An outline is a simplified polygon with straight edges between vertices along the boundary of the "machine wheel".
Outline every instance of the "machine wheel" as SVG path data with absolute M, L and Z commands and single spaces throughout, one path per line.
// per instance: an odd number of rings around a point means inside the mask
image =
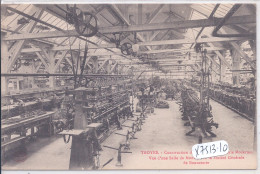
M 125 55 L 131 55 L 133 53 L 132 44 L 127 42 L 121 45 L 121 53 Z
M 89 37 L 95 36 L 98 31 L 97 23 L 97 19 L 96 16 L 88 12 L 83 12 L 85 13 L 80 13 L 79 15 L 75 16 L 74 21 L 75 19 L 75 27 L 76 31 L 82 36 Z

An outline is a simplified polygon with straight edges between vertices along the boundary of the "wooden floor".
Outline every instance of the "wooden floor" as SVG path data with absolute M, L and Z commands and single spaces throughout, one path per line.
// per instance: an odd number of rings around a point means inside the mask
M 101 151 L 100 164 L 102 165 L 112 158 L 114 159 L 102 169 L 172 169 L 178 169 L 183 167 L 190 168 L 209 168 L 213 167 L 214 168 L 226 164 L 226 168 L 232 168 L 231 164 L 229 165 L 230 160 L 222 160 L 210 161 L 209 165 L 184 165 L 180 157 L 183 156 L 186 161 L 196 161 L 195 159 L 191 160 L 185 159 L 193 156 L 191 154 L 187 155 L 171 155 L 180 158 L 177 160 L 158 160 L 160 157 L 170 157 L 164 154 L 165 152 L 190 152 L 193 145 L 198 144 L 198 138 L 195 136 L 185 136 L 185 133 L 189 131 L 191 127 L 186 127 L 182 124 L 186 123 L 181 120 L 181 114 L 179 110 L 179 106 L 173 101 L 169 100 L 170 108 L 168 109 L 155 109 L 155 113 L 148 116 L 142 128 L 142 131 L 136 133 L 137 139 L 131 140 L 130 150 L 133 154 L 127 153 L 122 154 L 122 162 L 123 166 L 119 167 L 116 166 L 117 160 L 117 151 L 103 147 L 103 151 Z M 23 161 L 18 161 L 17 158 L 13 158 L 4 164 L 3 169 L 15 169 L 36 170 L 45 169 L 54 170 L 68 170 L 71 144 L 65 144 L 61 136 L 55 136 L 50 138 L 42 138 L 38 139 L 33 143 L 28 146 L 28 152 L 26 157 Z M 203 139 L 203 142 L 207 142 L 221 140 L 227 141 L 229 145 L 230 151 L 253 151 L 254 129 L 253 123 L 240 116 L 236 113 L 218 103 L 211 101 L 215 123 L 216 122 L 220 124 L 218 129 L 213 128 L 213 132 L 217 134 L 217 138 L 211 138 Z M 114 147 L 118 147 L 120 142 L 124 142 L 125 137 L 115 134 L 113 134 L 101 144 Z M 240 168 L 256 165 L 251 162 L 241 160 L 236 162 Z M 158 155 L 144 154 L 140 151 L 158 151 Z M 129 128 L 125 127 L 121 130 L 115 130 L 119 133 L 125 134 Z M 128 120 L 123 125 L 131 125 L 132 121 Z M 157 160 L 151 160 L 149 157 L 156 157 Z M 200 160 L 204 162 L 209 160 Z

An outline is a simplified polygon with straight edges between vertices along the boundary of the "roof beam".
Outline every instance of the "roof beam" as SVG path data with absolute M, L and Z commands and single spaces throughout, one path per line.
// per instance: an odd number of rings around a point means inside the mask
M 69 51 L 63 51 L 61 56 L 56 64 L 54 68 L 54 72 L 56 72 L 57 69 L 61 63 L 64 59 L 66 55 L 68 52 Z
M 152 22 L 157 16 L 161 10 L 164 6 L 164 4 L 160 4 L 162 5 L 158 5 L 160 6 L 156 9 L 154 11 L 149 18 L 150 19 L 146 19 L 148 20 L 144 23 L 148 24 Z
M 110 74 L 115 70 L 118 65 L 117 61 L 111 68 L 108 73 Z
M 46 70 L 47 69 L 49 72 L 49 66 L 42 56 L 39 52 L 36 52 L 36 54 L 43 64 L 44 64 Z
M 220 65 L 213 59 L 215 58 L 210 57 L 212 56 L 206 55 L 211 61 L 211 62 L 219 68 L 220 68 Z
M 119 63 L 120 67 L 118 70 L 118 73 L 121 74 L 123 74 L 123 70 L 125 67 L 125 65 L 121 63 L 120 65 Z
M 172 52 L 195 52 L 195 50 L 193 49 L 165 49 L 161 50 L 157 50 L 145 51 L 139 53 L 153 54 L 157 53 Z M 219 47 L 206 47 L 207 51 L 225 50 L 227 48 Z
M 158 30 L 177 29 L 189 28 L 206 27 L 215 26 L 224 18 L 215 18 L 211 19 L 204 19 L 194 20 L 178 21 L 160 24 L 156 23 L 138 25 L 120 26 L 110 27 L 104 28 L 100 28 L 99 32 L 104 33 L 124 32 L 134 32 L 149 31 Z M 256 16 L 254 15 L 247 15 L 243 16 L 235 16 L 230 18 L 226 23 L 226 25 L 238 24 L 255 23 L 256 21 Z
M 159 33 L 162 32 L 166 32 L 169 30 L 163 31 L 159 30 L 154 32 L 153 33 L 150 37 L 150 41 L 154 40 Z M 164 23 L 169 21 L 170 19 L 170 17 L 166 18 L 163 22 Z
M 210 14 L 210 11 L 208 11 L 198 5 L 192 4 L 194 5 L 190 5 L 190 8 L 194 10 L 204 16 L 208 18 Z
M 159 24 L 161 23 L 155 23 L 138 25 L 118 26 L 99 28 L 99 32 L 104 34 L 108 33 L 125 32 L 137 32 L 148 31 L 161 30 L 176 29 L 189 28 L 206 27 L 215 26 L 224 18 L 214 18 L 212 19 L 203 19 L 195 20 L 179 21 L 167 23 Z M 32 39 L 47 38 L 68 37 L 77 37 L 80 35 L 74 30 L 70 30 L 65 32 L 63 31 L 44 32 L 40 33 L 15 34 L 5 37 L 4 40 L 19 40 Z M 238 24 L 255 23 L 256 21 L 256 16 L 254 15 L 247 15 L 243 16 L 234 16 L 229 19 L 225 24 L 228 25 Z M 145 41 L 144 40 L 138 33 L 137 36 L 141 41 Z
M 7 31 L 12 33 L 12 34 L 16 33 L 17 34 L 22 34 L 20 31 L 20 29 L 26 25 L 28 24 L 21 24 L 23 25 L 19 25 L 17 28 L 13 29 L 13 28 L 11 29 L 7 28 L 7 26 L 2 25 L 1 27 L 1 31 Z M 32 43 L 33 42 L 41 42 L 39 43 L 45 44 L 49 46 L 51 46 L 55 43 L 49 41 L 43 40 L 39 40 L 35 39 L 37 40 L 33 40 L 29 41 Z M 28 15 L 32 15 L 38 10 L 40 9 L 36 8 L 33 8 L 33 9 L 29 11 Z
M 69 54 L 69 51 L 68 50 L 64 50 L 63 52 L 62 50 L 62 54 L 59 59 L 54 68 L 54 72 L 55 72 L 61 63 L 64 59 L 66 56 L 68 52 Z M 74 44 L 77 39 L 78 38 L 74 38 L 71 43 Z M 71 55 L 71 52 L 70 53 Z
M 234 42 L 230 42 L 230 43 L 233 47 L 244 60 L 254 69 L 256 69 L 256 67 L 254 63 L 252 62 L 251 57 L 250 59 L 244 51 L 242 51 L 242 50 L 238 44 Z
M 158 65 L 163 66 L 167 65 L 165 66 L 172 65 L 179 66 L 186 66 L 192 64 L 196 64 L 196 62 L 192 61 L 194 62 L 189 61 L 187 62 L 182 62 L 182 64 L 181 65 L 177 63 L 179 62 L 168 62 L 170 63 L 166 62 L 168 63 L 162 62 L 161 64 L 159 61 Z
M 193 38 L 185 36 L 184 34 L 178 31 L 172 29 L 170 30 L 162 30 L 164 31 L 159 30 L 155 31 L 150 38 L 150 41 L 152 41 L 157 37 L 159 33 L 164 32 L 168 33 L 166 32 L 171 31 L 173 34 L 174 32 L 174 34 L 178 39 L 182 39 L 186 38 L 189 39 L 193 39 Z M 164 22 L 168 22 L 171 18 L 172 17 L 168 17 Z M 162 40 L 161 38 L 160 40 Z
M 223 62 L 230 70 L 232 70 L 232 66 L 227 62 L 225 58 L 219 51 L 215 51 L 216 54 Z M 215 46 L 211 43 L 207 43 L 212 47 L 213 47 Z
M 201 43 L 218 42 L 230 41 L 247 40 L 250 38 L 246 37 L 236 37 L 226 38 L 214 37 L 211 37 L 207 38 L 201 38 L 196 41 L 193 39 L 188 39 L 172 40 L 156 41 L 140 42 L 138 44 L 139 46 L 148 45 L 152 46 L 157 45 L 169 45 L 184 44 Z
M 148 60 L 151 61 L 162 61 L 160 60 L 167 61 L 176 61 L 174 60 L 178 61 L 181 60 L 179 61 L 188 60 L 195 60 L 195 57 L 194 57 L 190 59 L 185 58 L 185 55 L 181 55 L 179 56 L 165 57 L 161 58 L 151 59 Z
M 72 64 L 71 60 L 67 57 L 65 59 L 70 65 L 71 67 L 72 65 Z
M 10 7 L 6 7 L 9 8 L 7 9 L 14 12 L 25 17 L 33 20 L 39 23 L 41 23 L 45 25 L 55 29 L 60 32 L 63 32 L 64 36 L 61 37 L 70 37 L 69 33 L 67 33 L 67 31 L 53 25 L 48 23 L 36 18 L 25 13 Z M 84 40 L 94 45 L 98 46 L 99 45 L 83 37 L 78 34 L 74 37 L 77 37 L 82 40 Z M 108 51 L 113 52 L 115 51 L 109 50 L 111 49 L 106 48 Z M 25 40 L 23 39 L 25 38 L 21 39 L 21 40 Z M 74 32 L 76 32 L 75 29 Z
M 103 68 L 109 63 L 109 59 L 108 59 L 104 61 L 103 61 L 101 65 L 99 66 L 97 71 L 99 71 Z
M 255 65 L 251 62 L 251 60 L 241 49 L 238 44 L 234 42 L 230 42 L 230 43 L 232 46 L 240 55 L 241 56 L 248 62 L 253 69 L 255 69 Z M 207 12 L 203 11 L 203 9 L 197 6 L 191 5 L 191 9 L 192 8 L 198 12 L 206 16 L 207 16 Z M 220 52 L 216 52 L 216 53 L 223 62 L 231 69 L 232 69 L 229 63 L 227 63 L 225 59 Z M 230 26 L 227 27 L 234 29 L 239 28 L 234 25 Z M 227 34 L 227 33 L 223 28 L 223 27 L 219 30 L 223 33 Z M 252 8 L 253 12 L 255 11 Z M 211 46 L 214 46 L 212 43 Z M 255 14 L 254 12 L 253 14 Z
M 254 69 L 256 69 L 256 65 L 252 62 L 251 58 L 248 57 L 244 52 L 245 51 L 242 51 L 241 47 L 235 42 L 230 42 L 230 43 L 232 46 L 244 60 Z M 221 33 L 227 34 L 227 31 L 226 33 L 225 29 L 222 28 L 220 31 L 221 31 Z
M 45 57 L 49 62 L 51 62 L 51 58 L 49 54 L 48 52 L 47 54 L 46 48 L 43 47 L 39 45 L 40 49 Z
M 41 67 L 43 63 L 41 61 L 38 66 L 35 68 L 35 72 L 37 73 L 40 68 Z
M 139 42 L 138 44 L 139 46 L 146 45 L 165 45 L 184 44 L 188 44 L 195 43 L 195 40 L 189 39 L 181 39 L 179 40 L 173 40 L 157 41 Z M 196 41 L 196 43 L 205 43 L 214 42 L 235 41 L 244 40 L 248 40 L 248 38 L 235 37 L 229 38 L 221 38 L 213 37 L 211 38 L 202 38 Z M 79 49 L 77 45 L 76 47 L 75 45 L 70 48 L 69 46 L 57 46 L 50 49 L 50 50 L 55 51 L 72 50 L 77 50 Z M 105 45 L 99 45 L 98 47 L 90 44 L 89 49 L 100 49 L 111 48 L 115 48 L 115 45 L 113 44 L 109 44 Z M 25 48 L 20 52 L 25 53 L 34 52 L 38 52 L 42 50 L 39 48 Z
M 50 50 L 55 51 L 71 50 L 77 50 L 77 51 L 79 50 L 79 46 L 77 45 L 72 45 L 74 46 L 69 47 L 71 46 L 56 46 L 50 49 Z M 113 48 L 117 47 L 113 44 L 114 45 L 110 44 L 108 45 L 99 45 L 98 47 L 93 45 L 89 45 L 88 48 L 89 49 L 102 49 L 109 48 Z M 39 48 L 25 48 L 21 50 L 23 51 L 21 52 L 25 53 L 34 52 L 38 52 L 42 50 Z M 83 47 L 82 50 L 84 50 Z
M 142 4 L 138 4 L 138 24 L 142 24 L 143 23 L 142 18 L 143 12 L 143 8 Z
M 14 50 L 11 55 L 12 55 L 10 60 L 8 61 L 7 66 L 7 72 L 9 72 L 16 61 L 18 57 L 19 56 L 23 46 L 25 45 L 26 40 L 21 40 L 17 42 L 14 46 L 15 47 Z M 37 23 L 36 21 L 30 21 L 30 22 L 27 27 L 26 29 L 28 33 L 31 33 L 34 29 Z M 44 11 L 45 10 L 40 10 L 38 11 L 37 11 L 35 15 L 37 17 L 35 18 L 40 18 L 42 15 Z

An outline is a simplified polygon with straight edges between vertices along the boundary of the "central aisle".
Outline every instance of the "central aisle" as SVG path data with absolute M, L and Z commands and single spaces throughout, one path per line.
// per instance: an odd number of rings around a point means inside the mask
M 122 162 L 123 166 L 120 167 L 116 166 L 117 159 L 117 155 L 114 150 L 112 150 L 114 154 L 114 160 L 103 168 L 106 169 L 177 169 L 185 167 L 188 168 L 200 168 L 200 165 L 184 165 L 183 161 L 191 162 L 196 162 L 200 161 L 209 162 L 207 166 L 203 165 L 203 167 L 209 168 L 226 164 L 231 160 L 214 160 L 198 160 L 192 159 L 192 154 L 190 154 L 193 145 L 198 143 L 197 131 L 192 134 L 192 136 L 185 136 L 185 133 L 192 129 L 188 126 L 184 126 L 185 121 L 181 119 L 181 113 L 179 110 L 179 105 L 174 101 L 166 101 L 170 104 L 170 109 L 155 109 L 155 113 L 148 115 L 142 128 L 142 131 L 136 133 L 137 139 L 131 140 L 130 150 L 133 154 L 123 153 L 122 156 Z M 229 144 L 230 151 L 253 151 L 253 144 L 252 144 L 254 136 L 254 127 L 253 123 L 240 116 L 236 113 L 222 105 L 219 104 L 214 101 L 210 101 L 213 108 L 214 119 L 219 125 L 218 129 L 213 128 L 213 132 L 217 133 L 217 137 L 213 138 L 203 138 L 203 143 L 221 140 L 226 140 Z M 103 142 L 107 144 L 111 143 L 113 144 L 117 143 L 109 138 L 113 137 L 109 137 L 107 142 Z M 152 151 L 160 154 L 144 154 L 144 151 Z M 249 164 L 243 164 L 243 159 L 235 162 L 241 163 L 241 168 Z M 170 160 L 169 161 L 169 156 L 178 157 L 178 160 Z M 176 153 L 187 153 L 183 155 L 179 154 L 169 154 L 169 152 Z M 159 157 L 168 157 L 166 161 Z M 180 160 L 180 156 L 184 156 L 184 159 Z M 152 160 L 151 156 L 156 158 L 156 160 Z M 103 153 L 103 159 L 106 153 Z M 227 168 L 231 166 L 226 165 Z
M 155 112 L 147 116 L 149 117 L 145 119 L 145 122 L 142 126 L 142 131 L 136 133 L 136 137 L 139 138 L 131 140 L 130 150 L 133 154 L 122 154 L 122 161 L 123 167 L 116 167 L 123 169 L 138 169 L 145 168 L 149 169 L 154 168 L 168 168 L 161 163 L 159 164 L 157 160 L 154 161 L 149 159 L 149 156 L 155 156 L 151 155 L 144 154 L 140 151 L 158 151 L 158 153 L 164 154 L 164 151 L 173 152 L 187 151 L 192 145 L 197 144 L 198 140 L 195 136 L 185 137 L 185 133 L 190 130 L 190 127 L 186 127 L 182 124 L 186 123 L 181 119 L 181 114 L 179 110 L 179 106 L 173 101 L 167 101 L 171 107 L 168 109 L 159 109 L 155 108 Z M 116 160 L 116 155 L 115 158 L 110 164 L 104 168 L 107 169 L 115 168 Z M 157 157 L 159 155 L 154 155 Z

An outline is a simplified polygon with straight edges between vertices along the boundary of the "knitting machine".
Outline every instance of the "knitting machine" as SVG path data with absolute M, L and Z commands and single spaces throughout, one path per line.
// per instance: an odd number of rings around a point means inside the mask
M 162 87 L 162 92 L 166 94 L 165 99 L 167 100 L 169 98 L 177 100 L 178 95 L 177 97 L 177 95 L 180 93 L 180 89 L 181 90 L 178 84 L 179 82 L 176 80 L 168 80 L 166 85 L 165 83 L 163 89 Z
M 158 101 L 155 107 L 158 108 L 169 108 L 169 104 L 165 101 Z
M 164 89 L 165 94 L 166 93 L 165 99 L 168 100 L 166 99 L 171 98 L 173 101 L 174 97 L 174 93 L 173 89 L 165 88 L 167 89 Z
M 141 107 L 141 115 L 142 115 L 144 119 L 145 117 L 145 113 L 152 113 L 154 112 L 154 108 L 156 99 L 156 96 L 154 92 L 154 88 L 151 86 L 147 87 L 149 88 L 142 87 L 141 86 L 140 91 L 137 95 L 137 97 L 139 101 L 139 107 Z
M 99 162 L 95 162 L 98 158 L 99 152 L 101 150 L 100 143 L 103 141 L 114 131 L 121 128 L 121 123 L 128 118 L 132 116 L 130 105 L 130 92 L 132 85 L 129 76 L 119 75 L 113 75 L 105 77 L 101 75 L 89 80 L 83 80 L 87 83 L 79 83 L 81 86 L 72 91 L 74 100 L 73 104 L 74 112 L 73 126 L 66 127 L 60 134 L 63 135 L 65 143 L 68 143 L 72 136 L 72 145 L 69 169 L 99 169 Z
M 182 101 L 181 110 L 183 114 L 183 120 L 188 120 L 188 122 L 184 124 L 187 126 L 191 126 L 192 130 L 186 133 L 186 135 L 191 135 L 191 133 L 195 132 L 196 128 L 200 129 L 202 134 L 206 137 L 207 137 L 209 133 L 211 137 L 215 137 L 216 135 L 212 132 L 212 128 L 213 126 L 217 128 L 218 128 L 218 124 L 213 121 L 212 107 L 211 106 L 209 101 L 210 97 L 209 93 L 210 83 L 210 68 L 207 62 L 206 53 L 207 55 L 207 49 L 203 50 L 203 48 L 201 44 L 197 44 L 195 47 L 196 51 L 201 54 L 202 61 L 201 66 L 201 70 L 198 75 L 200 76 L 199 94 L 199 98 L 197 95 L 197 92 L 191 89 L 187 89 L 184 85 L 181 94 L 181 99 Z

